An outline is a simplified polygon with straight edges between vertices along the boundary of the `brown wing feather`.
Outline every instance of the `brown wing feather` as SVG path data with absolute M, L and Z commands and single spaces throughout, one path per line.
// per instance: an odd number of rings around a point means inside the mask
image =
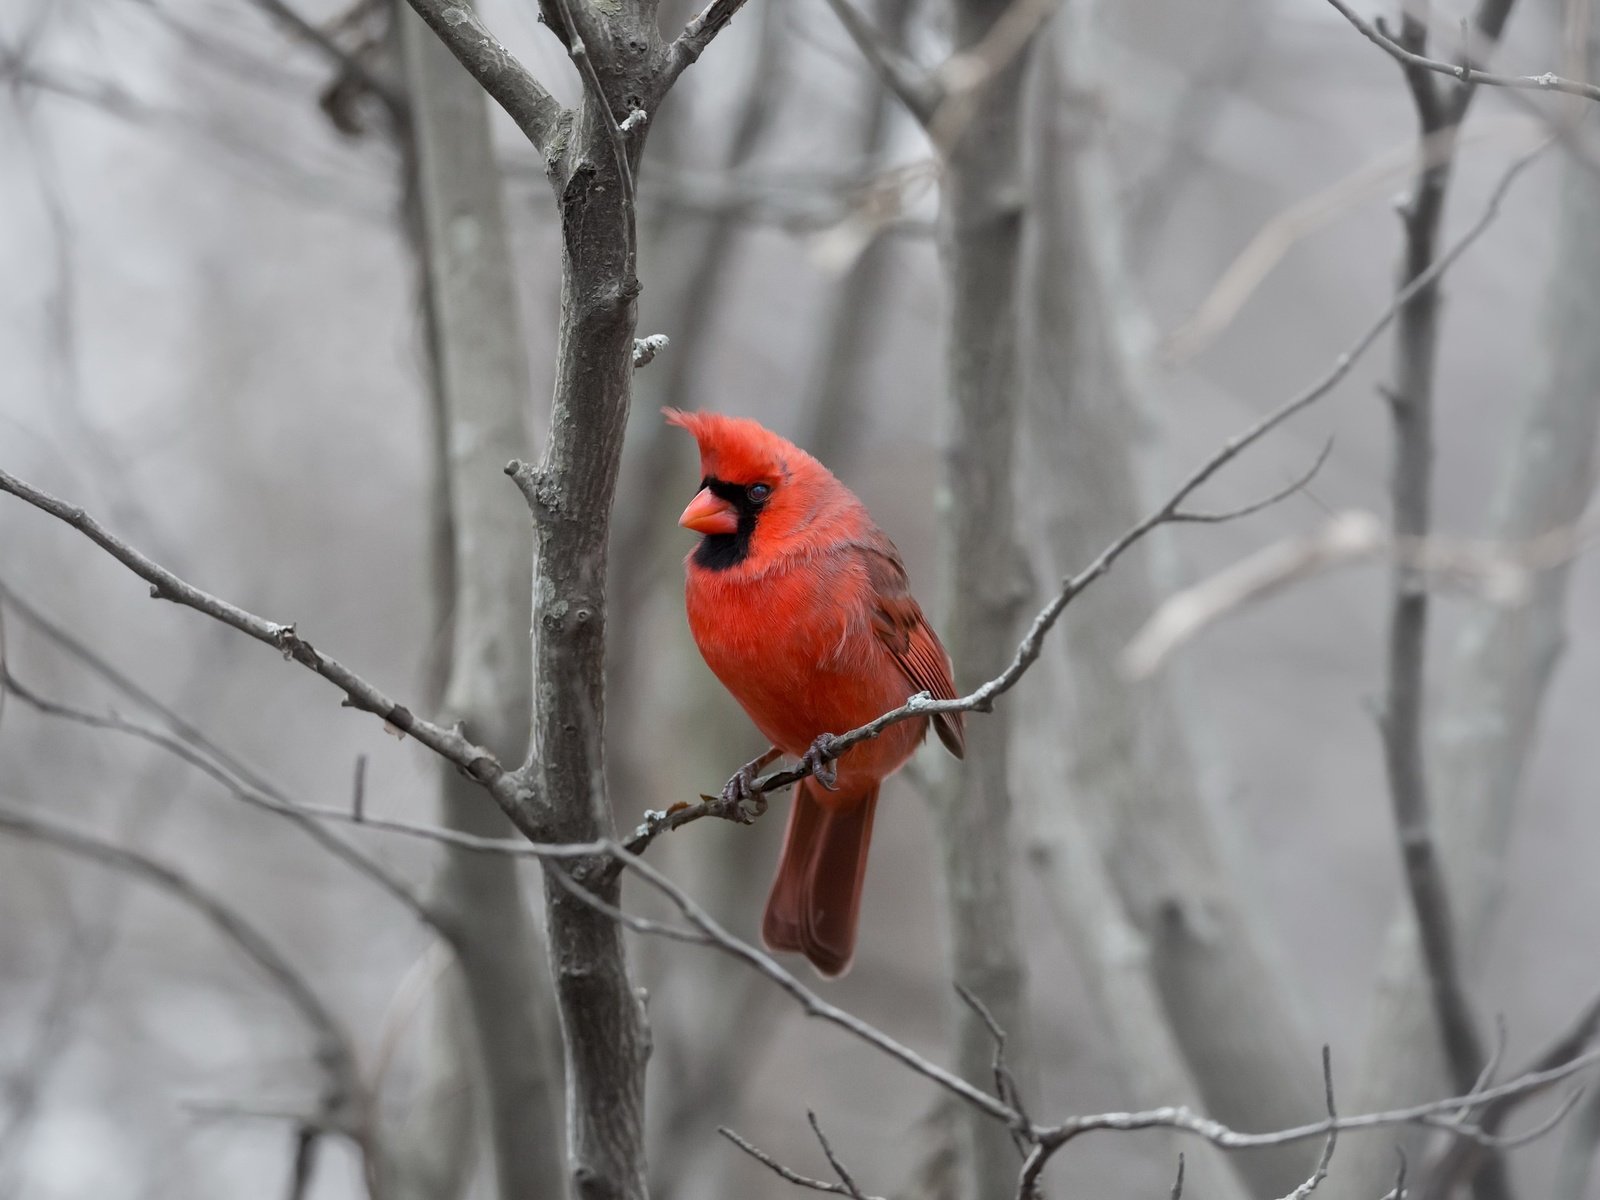
M 885 535 L 877 534 L 861 546 L 874 596 L 873 623 L 875 632 L 912 685 L 938 699 L 957 699 L 949 657 L 910 591 L 908 577 L 897 550 Z M 956 758 L 964 757 L 964 713 L 936 713 L 931 720 L 942 743 Z

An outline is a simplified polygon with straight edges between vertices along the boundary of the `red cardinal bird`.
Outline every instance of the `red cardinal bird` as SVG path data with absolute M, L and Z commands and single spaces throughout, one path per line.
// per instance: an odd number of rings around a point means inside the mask
M 739 773 L 744 784 L 780 751 L 804 759 L 824 735 L 848 732 L 926 690 L 938 699 L 956 697 L 948 655 L 912 595 L 900 555 L 857 498 L 815 458 L 752 420 L 666 409 L 667 422 L 689 430 L 699 444 L 704 478 L 678 523 L 705 536 L 686 559 L 686 601 L 690 630 L 706 662 L 775 748 Z M 907 760 L 926 735 L 926 717 L 891 725 L 879 738 L 858 744 L 799 784 L 763 922 L 763 938 L 771 949 L 802 952 L 825 976 L 840 976 L 852 960 L 867 854 L 880 783 Z M 950 712 L 932 717 L 941 742 L 959 758 L 965 749 L 962 715 Z

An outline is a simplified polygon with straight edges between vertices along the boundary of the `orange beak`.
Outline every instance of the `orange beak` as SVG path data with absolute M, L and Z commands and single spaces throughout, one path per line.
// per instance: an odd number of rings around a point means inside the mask
M 737 531 L 739 518 L 737 511 L 731 503 L 717 496 L 707 488 L 701 488 L 680 516 L 678 523 L 685 528 L 708 535 L 730 535 Z

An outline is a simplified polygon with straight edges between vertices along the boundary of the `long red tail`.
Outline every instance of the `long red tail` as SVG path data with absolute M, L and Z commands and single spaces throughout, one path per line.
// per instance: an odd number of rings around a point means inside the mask
M 770 950 L 802 952 L 823 975 L 836 978 L 847 970 L 853 957 L 863 884 L 878 791 L 877 785 L 859 797 L 828 793 L 825 799 L 819 798 L 818 785 L 809 777 L 798 784 L 778 865 L 763 919 L 763 939 Z

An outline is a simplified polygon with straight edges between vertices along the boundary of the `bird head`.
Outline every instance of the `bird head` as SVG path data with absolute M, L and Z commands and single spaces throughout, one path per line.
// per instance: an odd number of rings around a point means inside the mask
M 686 430 L 698 441 L 702 474 L 699 490 L 679 518 L 679 524 L 704 536 L 692 559 L 707 569 L 724 569 L 747 561 L 760 545 L 771 549 L 796 542 L 836 496 L 849 496 L 826 468 L 800 448 L 752 420 L 713 413 L 663 409 L 667 422 Z

